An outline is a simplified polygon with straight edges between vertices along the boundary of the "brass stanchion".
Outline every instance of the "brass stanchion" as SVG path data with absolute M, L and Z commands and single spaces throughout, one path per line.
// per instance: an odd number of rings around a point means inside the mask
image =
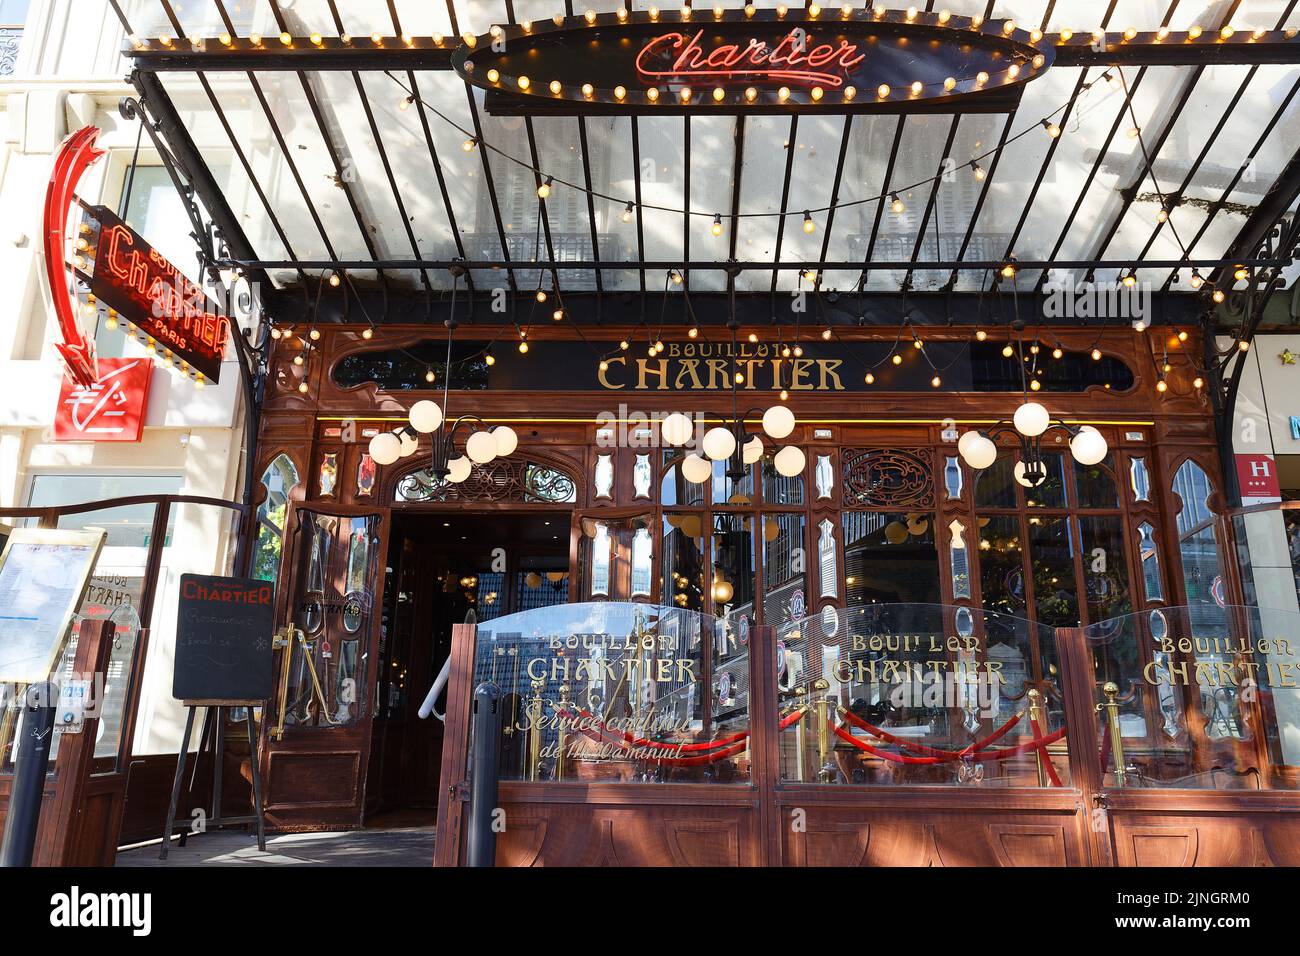
M 1110 734 L 1112 755 L 1114 762 L 1116 784 L 1121 787 L 1125 786 L 1126 767 L 1119 716 L 1119 687 L 1113 682 L 1108 681 L 1103 686 L 1102 690 L 1107 702 L 1095 705 L 1096 712 L 1106 711 Z
M 1043 727 L 1042 720 L 1041 693 L 1036 689 L 1032 688 L 1027 691 L 1031 738 L 1037 736 L 1037 728 Z M 1038 787 L 1044 787 L 1048 786 L 1046 771 L 1044 764 L 1045 757 L 1043 749 L 1040 745 L 1034 751 L 1037 768 Z
M 569 710 L 569 702 L 570 686 L 566 683 L 559 688 L 559 702 L 558 706 L 559 716 L 557 723 L 558 728 L 556 762 L 554 780 L 563 780 L 565 775 L 566 752 L 568 735 L 564 723 Z
M 800 720 L 796 726 L 795 744 L 796 748 L 796 767 L 797 773 L 796 778 L 797 782 L 805 782 L 805 766 L 807 750 L 807 727 L 806 720 Z M 806 696 L 805 688 L 796 688 L 794 692 L 796 696 Z M 809 708 L 809 704 L 806 699 L 803 704 L 797 706 L 806 712 Z
M 830 743 L 829 706 L 831 699 L 825 692 L 831 686 L 826 678 L 817 678 L 812 683 L 810 692 L 818 695 L 814 702 L 818 734 L 818 755 L 819 767 L 817 773 L 818 779 L 822 782 L 830 782 L 832 776 L 829 766 Z
M 546 685 L 543 679 L 535 679 L 530 683 L 535 696 L 529 699 L 528 708 L 529 725 L 527 743 L 528 762 L 527 767 L 527 780 L 537 781 L 540 766 L 542 739 L 542 731 L 541 724 L 543 709 L 542 691 Z

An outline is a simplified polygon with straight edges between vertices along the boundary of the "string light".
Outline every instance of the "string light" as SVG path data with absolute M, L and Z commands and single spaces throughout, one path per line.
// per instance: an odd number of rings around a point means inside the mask
M 984 342 L 987 338 L 987 333 L 981 329 L 976 331 L 975 335 L 976 341 Z
M 551 192 L 551 187 L 554 179 L 551 176 L 547 176 L 545 180 L 537 189 L 537 194 L 539 198 L 544 200 L 548 198 Z
M 723 232 L 723 226 L 720 214 L 715 214 L 711 227 L 711 231 L 714 236 L 721 236 Z
M 552 314 L 552 319 L 555 321 L 562 321 L 564 317 L 564 310 L 561 308 L 556 308 Z
M 1011 358 L 1014 354 L 1014 350 L 1011 344 L 1007 343 L 1002 350 L 1002 354 L 1004 358 Z
M 805 211 L 803 215 L 803 222 L 802 226 L 803 230 L 806 234 L 810 234 L 814 232 L 816 227 L 809 211 Z
M 891 359 L 892 363 L 897 366 L 897 365 L 901 365 L 903 360 L 901 354 L 893 353 Z
M 970 163 L 972 169 L 972 173 L 976 181 L 984 181 L 987 174 L 985 169 L 980 164 L 973 160 Z
M 478 139 L 475 137 L 471 137 L 462 142 L 462 147 L 463 151 L 468 152 L 472 151 L 478 144 Z
M 871 372 L 867 372 L 864 379 L 866 384 L 874 384 L 875 380 L 875 375 Z
M 494 356 L 489 349 L 484 356 L 484 360 L 486 365 L 491 366 L 495 364 L 496 360 Z
M 634 215 L 634 203 L 630 201 L 627 204 L 620 217 L 623 223 L 630 223 Z
M 436 377 L 434 371 L 432 367 L 428 367 L 425 374 L 424 378 L 427 383 L 433 383 Z
M 891 206 L 891 210 L 896 214 L 902 214 L 905 209 L 905 204 L 898 194 L 895 192 L 890 194 Z
M 539 288 L 535 295 L 536 300 L 539 304 L 547 301 L 548 296 L 545 290 Z
M 1091 358 L 1095 361 L 1100 361 L 1102 357 L 1102 351 L 1098 348 L 1094 347 L 1091 351 Z
M 1061 130 L 1059 126 L 1047 119 L 1042 119 L 1041 124 L 1051 138 L 1056 139 L 1061 135 Z

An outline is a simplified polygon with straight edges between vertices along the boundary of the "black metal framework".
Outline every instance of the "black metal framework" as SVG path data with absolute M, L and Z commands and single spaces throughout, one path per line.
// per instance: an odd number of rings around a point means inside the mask
M 372 43 L 369 38 L 341 39 L 347 29 L 334 0 L 327 3 L 339 37 L 325 37 L 315 45 L 302 37 L 281 48 L 252 51 L 235 35 L 233 23 L 222 0 L 213 0 L 233 41 L 228 47 L 214 42 L 195 49 L 185 40 L 164 47 L 154 42 L 129 51 L 136 61 L 135 81 L 142 91 L 149 90 L 154 100 L 167 98 L 155 75 L 175 71 L 195 72 L 270 223 L 288 254 L 288 259 L 260 259 L 255 255 L 231 255 L 221 263 L 247 269 L 293 269 L 305 285 L 306 271 L 375 270 L 387 286 L 387 271 L 417 272 L 427 295 L 433 293 L 428 273 L 444 268 L 446 261 L 420 254 L 415 229 L 408 214 L 361 74 L 364 70 L 403 71 L 412 91 L 418 90 L 416 70 L 450 70 L 450 52 L 455 41 L 404 36 L 394 3 L 387 4 L 396 36 Z M 1082 35 L 1055 43 L 1056 63 L 1063 66 L 1104 66 L 1127 64 L 1138 66 L 1106 143 L 1102 146 L 1050 254 L 1037 263 L 1022 263 L 1021 269 L 1040 268 L 1040 286 L 1049 267 L 1120 271 L 1132 266 L 1167 270 L 1166 287 L 1178 267 L 1195 266 L 1223 273 L 1219 266 L 1236 265 L 1276 220 L 1278 213 L 1256 216 L 1232 247 L 1217 259 L 1148 260 L 1144 258 L 1165 222 L 1159 223 L 1136 260 L 1103 257 L 1128 209 L 1137 198 L 1142 181 L 1156 164 L 1181 107 L 1186 102 L 1206 65 L 1213 63 L 1242 63 L 1254 67 L 1239 88 L 1233 102 L 1241 98 L 1259 64 L 1300 62 L 1300 46 L 1284 27 L 1295 5 L 1293 0 L 1280 15 L 1274 29 L 1262 35 L 1241 35 L 1211 43 L 1191 43 L 1185 35 L 1158 36 L 1153 30 L 1130 38 L 1112 31 L 1103 46 Z M 322 142 L 336 166 L 342 168 L 339 146 L 334 140 L 309 74 L 332 71 L 351 72 L 393 200 L 403 219 L 402 227 L 413 254 L 409 261 L 380 257 L 358 197 L 344 177 L 341 186 L 370 259 L 366 260 L 339 258 L 258 80 L 259 72 L 290 71 L 298 77 Z M 1149 65 L 1195 65 L 1172 111 L 1168 112 L 1132 186 L 1123 193 L 1121 206 L 1096 239 L 1092 254 L 1065 262 L 1055 258 L 1105 160 L 1108 147 Z M 774 293 L 779 272 L 790 268 L 815 272 L 819 290 L 823 272 L 836 268 L 861 269 L 864 280 L 869 271 L 904 271 L 903 289 L 909 288 L 916 271 L 949 270 L 948 289 L 959 271 L 995 270 L 1012 254 L 1039 191 L 1053 163 L 1056 142 L 1051 143 L 1001 260 L 966 260 L 1001 155 L 992 159 L 963 238 L 951 260 L 920 261 L 926 231 L 934 218 L 939 185 L 933 183 L 911 244 L 911 260 L 881 263 L 875 257 L 885 202 L 878 202 L 861 267 L 827 261 L 835 210 L 829 210 L 820 261 L 795 263 L 781 262 L 793 154 L 787 157 L 774 256 L 765 266 L 771 270 Z M 289 236 L 239 144 L 238 137 L 204 73 L 216 71 L 244 70 L 328 254 L 325 260 L 306 261 L 296 256 Z M 563 261 L 565 270 L 592 270 L 596 292 L 604 292 L 602 270 L 637 268 L 644 289 L 646 270 L 677 268 L 688 282 L 691 270 L 727 268 L 724 264 L 692 261 L 690 246 L 690 215 L 683 216 L 683 259 L 655 265 L 646 261 L 639 161 L 641 146 L 636 111 L 630 109 L 635 162 L 638 263 L 602 257 L 593 196 L 586 194 L 588 222 L 594 257 L 587 261 Z M 459 256 L 471 270 L 504 270 L 512 291 L 517 293 L 516 272 L 520 265 L 511 254 L 491 165 L 483 155 L 482 170 L 493 213 L 502 255 L 494 262 L 469 258 L 454 211 L 424 105 L 417 94 L 418 116 L 443 204 Z M 742 118 L 737 115 L 731 210 L 730 259 L 735 262 L 744 142 Z M 528 262 L 530 270 L 549 270 L 555 290 L 560 295 L 560 263 L 544 201 L 539 215 L 547 243 L 547 260 Z M 1166 193 L 1174 203 L 1207 156 L 1232 107 L 1228 108 L 1212 131 L 1182 185 L 1171 185 Z M 833 206 L 838 196 L 852 124 L 846 116 L 838 162 L 828 187 L 828 203 Z M 215 218 L 236 222 L 214 185 L 209 189 L 198 174 L 200 196 Z M 684 209 L 691 209 L 690 183 L 691 155 L 690 122 L 686 118 L 683 161 Z M 583 182 L 589 189 L 592 178 L 585 117 L 579 117 Z M 900 114 L 884 182 L 888 191 L 907 118 Z M 276 0 L 268 0 L 278 27 L 292 36 L 299 26 Z M 1215 215 L 1229 204 L 1236 177 L 1187 247 L 1192 249 Z M 190 35 L 168 0 L 158 0 L 179 38 Z M 481 136 L 480 108 L 472 91 L 466 92 L 474 132 Z M 537 143 L 530 118 L 525 117 L 530 157 L 539 166 Z M 447 0 L 447 9 L 454 34 L 460 29 L 453 0 Z M 1273 132 L 1291 100 L 1289 96 L 1264 131 Z M 791 113 L 789 143 L 793 143 L 798 129 L 799 113 Z M 1105 10 L 1101 27 L 1106 30 L 1117 1 L 1111 0 Z M 759 261 L 733 263 L 740 272 L 760 269 Z M 961 118 L 954 116 L 946 142 L 950 149 Z M 1161 23 L 1168 25 L 1177 8 L 1179 0 L 1172 0 Z M 1016 115 L 1012 110 L 999 140 L 1004 144 Z M 1045 29 L 1055 4 L 1048 2 L 1039 27 Z M 504 0 L 507 23 L 515 23 L 513 3 Z M 176 148 L 177 154 L 191 154 L 203 166 L 197 149 Z M 1238 7 L 1233 3 L 1216 26 L 1226 23 Z M 1080 74 L 1075 93 L 1086 83 L 1087 72 Z M 986 17 L 994 16 L 993 3 L 986 5 Z M 129 34 L 131 26 L 114 3 Z M 1276 264 L 1252 263 L 1255 268 L 1269 268 Z

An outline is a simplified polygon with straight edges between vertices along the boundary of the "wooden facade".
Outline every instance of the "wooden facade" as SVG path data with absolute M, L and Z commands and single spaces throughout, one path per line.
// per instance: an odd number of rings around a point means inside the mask
M 503 802 L 511 823 L 497 845 L 500 864 L 936 865 L 987 864 L 1117 865 L 1286 863 L 1293 856 L 1300 799 L 1287 791 L 1225 792 L 1108 789 L 1095 763 L 1072 754 L 1071 787 L 971 791 L 920 787 L 868 788 L 781 784 L 759 728 L 775 725 L 775 698 L 758 692 L 751 697 L 755 741 L 751 785 L 503 782 Z M 273 355 L 259 445 L 258 473 L 285 454 L 300 477 L 291 511 L 367 520 L 382 555 L 394 525 L 412 514 L 482 514 L 540 509 L 570 522 L 568 599 L 586 600 L 580 543 L 583 518 L 649 515 L 654 527 L 662 526 L 659 459 L 648 495 L 632 486 L 632 449 L 597 447 L 599 418 L 622 403 L 649 414 L 680 410 L 724 418 L 733 408 L 730 392 L 564 390 L 451 392 L 447 413 L 512 425 L 521 440 L 513 457 L 537 463 L 574 480 L 572 501 L 527 503 L 483 493 L 443 502 L 398 500 L 397 483 L 427 460 L 427 438 L 415 456 L 378 470 L 372 489 L 357 485 L 368 436 L 403 423 L 414 400 L 443 397 L 431 389 L 385 392 L 372 384 L 343 389 L 330 373 L 348 354 L 417 344 L 429 337 L 427 328 L 384 326 L 369 340 L 355 327 L 329 326 L 297 365 L 302 339 L 281 341 Z M 1141 522 L 1155 529 L 1163 587 L 1160 600 L 1135 602 L 1132 610 L 1185 605 L 1173 477 L 1185 462 L 1195 462 L 1216 489 L 1222 487 L 1208 397 L 1190 383 L 1192 362 L 1179 367 L 1163 392 L 1155 356 L 1167 351 L 1201 354 L 1196 335 L 1181 343 L 1168 331 L 1062 329 L 1057 334 L 1063 348 L 1118 356 L 1134 373 L 1132 389 L 1038 392 L 1055 417 L 1101 429 L 1111 449 L 1107 463 L 1118 486 L 1126 489 L 1131 459 L 1142 458 L 1152 487 L 1145 501 L 1126 493 L 1114 511 L 1131 543 Z M 820 452 L 840 467 L 846 449 L 897 448 L 916 450 L 936 463 L 955 454 L 953 426 L 963 429 L 1005 419 L 1020 400 L 1019 394 L 936 391 L 928 392 L 792 392 L 787 403 L 800 423 L 789 441 L 806 449 L 810 471 Z M 289 727 L 279 739 L 269 739 L 274 713 L 262 722 L 268 810 L 276 827 L 313 828 L 363 825 L 373 758 L 369 707 L 362 707 L 350 727 Z M 452 866 L 462 854 L 468 708 L 472 687 L 473 629 L 458 626 L 451 651 L 453 668 L 441 758 L 438 863 Z M 945 605 L 980 607 L 979 581 L 956 595 L 944 536 L 954 519 L 976 528 L 973 475 L 966 475 L 956 496 L 938 497 L 929 507 L 939 534 L 940 600 Z M 1059 629 L 1057 651 L 1074 674 L 1070 721 L 1093 727 L 1091 659 L 1080 630 Z M 300 547 L 292 517 L 287 526 L 279 601 L 281 622 L 292 619 Z M 805 516 L 810 548 L 814 523 L 849 508 L 837 479 L 835 495 L 784 508 Z M 1240 604 L 1229 526 L 1213 522 L 1230 602 Z M 599 349 L 613 349 L 632 330 L 609 326 L 583 332 Z M 612 489 L 599 495 L 592 483 L 599 455 L 615 455 Z M 898 330 L 840 330 L 846 341 L 898 341 Z M 769 655 L 754 654 L 749 680 L 756 689 L 770 685 Z M 967 341 L 969 330 L 933 329 L 926 341 Z M 474 330 L 478 336 L 514 347 L 514 330 Z M 1144 573 L 1134 547 L 1124 548 L 1130 582 Z M 381 632 L 381 601 L 368 609 L 372 640 Z M 573 335 L 558 327 L 536 330 L 534 342 Z M 806 828 L 794 831 L 784 822 L 794 808 L 806 814 Z M 1029 520 L 1022 500 L 1004 512 L 1008 522 Z M 757 634 L 772 637 L 757 600 Z M 1207 503 L 1220 516 L 1225 502 L 1217 491 Z M 835 600 L 809 601 L 810 615 Z M 1083 581 L 1082 559 L 1075 548 L 1075 574 Z M 648 601 L 664 600 L 657 580 Z

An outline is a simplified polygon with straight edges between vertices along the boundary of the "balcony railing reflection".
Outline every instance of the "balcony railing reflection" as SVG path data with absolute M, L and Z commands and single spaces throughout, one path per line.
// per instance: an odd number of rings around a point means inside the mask
M 12 76 L 15 71 L 23 30 L 22 26 L 0 26 L 0 77 Z

